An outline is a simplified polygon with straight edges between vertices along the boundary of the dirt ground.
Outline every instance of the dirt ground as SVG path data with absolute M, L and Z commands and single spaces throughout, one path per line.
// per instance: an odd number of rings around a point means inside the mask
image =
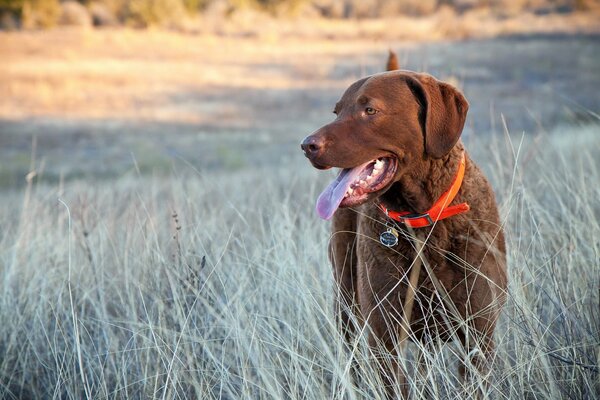
M 0 186 L 18 186 L 29 169 L 32 147 L 42 176 L 48 180 L 83 177 L 110 178 L 135 170 L 143 172 L 167 172 L 178 162 L 186 162 L 201 170 L 218 168 L 237 169 L 257 165 L 275 165 L 301 155 L 297 146 L 302 138 L 331 118 L 332 106 L 349 84 L 361 76 L 382 71 L 389 47 L 398 52 L 403 68 L 427 72 L 462 87 L 471 104 L 465 136 L 503 133 L 503 117 L 511 134 L 536 134 L 558 129 L 561 125 L 584 124 L 597 119 L 600 108 L 600 35 L 591 34 L 517 35 L 493 38 L 430 42 L 406 42 L 375 38 L 313 37 L 196 34 L 156 31 L 63 29 L 46 32 L 0 33 Z

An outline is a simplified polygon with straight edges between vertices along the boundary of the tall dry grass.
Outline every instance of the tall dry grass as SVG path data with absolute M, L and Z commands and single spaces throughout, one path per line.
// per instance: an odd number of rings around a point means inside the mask
M 138 176 L 135 171 L 111 183 L 78 181 L 52 186 L 36 183 L 32 174 L 25 190 L 3 193 L 0 199 L 0 269 L 1 273 L 0 340 L 0 397 L 8 399 L 156 398 L 161 399 L 382 399 L 384 393 L 363 334 L 349 351 L 344 345 L 332 313 L 333 294 L 332 279 L 326 255 L 329 228 L 312 212 L 315 199 L 326 178 L 298 157 L 286 164 L 231 173 L 202 173 L 180 164 L 168 178 Z M 508 301 L 496 334 L 498 348 L 487 396 L 496 399 L 595 399 L 600 393 L 598 372 L 600 248 L 599 127 L 571 128 L 533 138 L 503 137 L 465 138 L 473 157 L 485 168 L 497 192 L 508 240 L 510 281 Z M 428 355 L 429 374 L 408 376 L 413 393 L 447 399 L 471 398 L 476 389 L 462 386 L 455 373 L 457 350 L 451 346 Z

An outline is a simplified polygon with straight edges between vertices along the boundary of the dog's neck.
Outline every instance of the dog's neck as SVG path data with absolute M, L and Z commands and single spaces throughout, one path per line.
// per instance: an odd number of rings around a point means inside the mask
M 421 214 L 429 210 L 444 192 L 451 186 L 459 166 L 464 148 L 459 142 L 452 150 L 449 154 L 439 159 L 432 159 L 428 158 L 415 163 L 412 169 L 406 172 L 399 180 L 392 185 L 388 191 L 381 196 L 381 201 L 387 208 L 397 211 L 407 211 L 412 213 Z

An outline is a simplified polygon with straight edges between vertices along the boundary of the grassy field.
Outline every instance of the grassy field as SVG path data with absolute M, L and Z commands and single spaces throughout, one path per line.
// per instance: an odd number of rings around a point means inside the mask
M 187 398 L 264 399 L 383 398 L 364 346 L 354 353 L 345 351 L 332 314 L 332 281 L 325 250 L 328 239 L 326 224 L 318 221 L 313 211 L 314 198 L 325 182 L 305 166 L 294 163 L 276 168 L 252 169 L 235 173 L 199 173 L 191 168 L 180 168 L 167 179 L 127 176 L 103 186 L 81 180 L 61 186 L 31 184 L 23 191 L 3 194 L 1 213 L 2 306 L 0 310 L 1 377 L 3 398 Z M 575 141 L 560 134 L 543 136 L 536 142 L 507 145 L 500 139 L 471 145 L 476 158 L 485 162 L 497 189 L 508 238 L 510 282 L 509 301 L 497 332 L 498 350 L 489 399 L 591 399 L 598 395 L 598 301 L 600 236 L 598 194 L 599 171 L 598 127 L 568 133 L 579 136 Z M 439 398 L 465 398 L 454 376 L 455 361 L 442 351 L 429 357 L 433 372 L 426 377 L 410 376 L 410 383 L 420 390 L 426 387 Z M 353 381 L 348 368 L 353 359 L 360 363 L 360 379 Z
M 363 334 L 351 351 L 344 346 L 333 315 L 333 284 L 327 256 L 328 226 L 313 213 L 316 196 L 332 175 L 312 169 L 299 152 L 298 141 L 329 118 L 332 104 L 346 85 L 362 74 L 378 71 L 385 56 L 385 45 L 368 41 L 273 42 L 269 39 L 237 42 L 207 37 L 183 39 L 159 32 L 87 32 L 81 37 L 60 31 L 48 34 L 3 34 L 0 44 L 9 61 L 1 64 L 0 87 L 11 95 L 0 100 L 0 188 L 0 399 L 156 398 L 161 399 L 383 399 L 384 394 Z M 556 37 L 425 44 L 393 43 L 405 65 L 433 72 L 462 85 L 473 107 L 463 141 L 490 178 L 497 195 L 508 241 L 510 285 L 507 305 L 496 333 L 498 348 L 487 399 L 591 399 L 599 397 L 600 267 L 600 134 L 597 37 Z M 455 372 L 461 352 L 451 345 L 426 357 L 430 372 L 423 377 L 409 366 L 409 384 L 416 394 L 445 399 L 471 399 L 475 389 L 461 386 Z M 411 344 L 409 365 L 417 348 Z

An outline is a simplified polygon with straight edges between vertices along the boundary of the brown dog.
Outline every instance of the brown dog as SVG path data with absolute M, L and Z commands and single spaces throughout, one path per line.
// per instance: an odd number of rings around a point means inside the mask
M 317 212 L 325 219 L 333 218 L 330 255 L 340 295 L 337 309 L 346 334 L 351 335 L 354 329 L 347 310 L 354 310 L 357 320 L 369 327 L 369 344 L 384 344 L 390 352 L 396 350 L 404 316 L 410 315 L 409 337 L 428 346 L 435 340 L 447 341 L 456 338 L 465 346 L 466 354 L 477 355 L 476 365 L 483 372 L 494 348 L 493 333 L 505 296 L 507 282 L 504 238 L 492 189 L 481 171 L 469 157 L 459 139 L 465 122 L 468 104 L 463 95 L 454 87 L 425 74 L 406 71 L 390 71 L 361 79 L 350 86 L 335 107 L 336 119 L 306 138 L 300 146 L 314 167 L 321 169 L 341 167 L 340 176 L 318 197 Z M 417 257 L 418 244 L 423 243 L 421 259 L 425 268 L 419 272 L 414 303 L 410 310 L 403 310 L 409 288 L 408 277 Z

